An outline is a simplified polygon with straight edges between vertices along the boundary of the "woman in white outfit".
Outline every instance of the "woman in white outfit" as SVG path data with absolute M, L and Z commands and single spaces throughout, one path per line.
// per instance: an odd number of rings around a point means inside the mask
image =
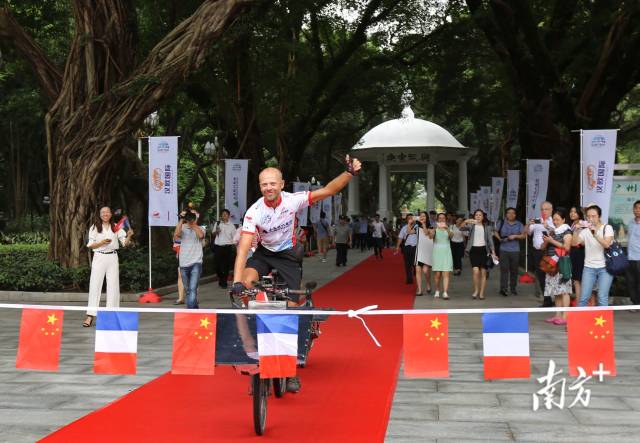
M 120 243 L 124 248 L 128 245 L 133 234 L 133 230 L 129 229 L 128 233 L 121 229 L 114 233 L 115 225 L 111 223 L 112 213 L 110 207 L 102 207 L 99 212 L 99 217 L 89 230 L 89 239 L 86 246 L 94 251 L 91 271 L 87 314 L 83 327 L 90 327 L 93 323 L 99 303 L 105 276 L 107 283 L 107 291 L 106 307 L 119 307 L 120 299 L 119 272 L 119 265 L 117 252 Z
M 415 267 L 416 271 L 415 277 L 417 286 L 416 295 L 423 295 L 422 286 L 422 274 L 424 273 L 426 281 L 426 292 L 431 293 L 431 273 L 433 246 L 434 244 L 433 239 L 429 237 L 428 233 L 429 227 L 429 220 L 427 212 L 420 212 L 419 219 L 421 226 L 418 230 L 418 241 L 416 249 Z

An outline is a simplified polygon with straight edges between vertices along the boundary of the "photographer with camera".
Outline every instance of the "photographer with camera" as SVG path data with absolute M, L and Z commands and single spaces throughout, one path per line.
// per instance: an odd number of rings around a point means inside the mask
M 528 227 L 528 233 L 532 238 L 533 249 L 532 252 L 532 259 L 534 267 L 534 271 L 539 284 L 542 295 L 544 296 L 546 276 L 545 272 L 541 270 L 539 265 L 541 260 L 545 253 L 542 247 L 543 243 L 543 235 L 550 235 L 554 229 L 552 218 L 553 205 L 550 201 L 545 201 L 540 205 L 541 214 L 541 218 L 529 220 Z M 542 307 L 550 307 L 554 306 L 551 297 L 544 297 Z
M 97 219 L 90 229 L 87 247 L 94 251 L 91 267 L 87 315 L 83 327 L 90 327 L 97 313 L 96 309 L 99 304 L 103 284 L 106 275 L 107 286 L 106 307 L 119 307 L 120 299 L 119 272 L 119 264 L 117 252 L 120 244 L 124 247 L 128 246 L 134 233 L 131 228 L 127 233 L 122 229 L 117 229 L 112 222 L 112 212 L 110 208 L 105 206 L 100 209 Z
M 205 232 L 203 228 L 197 225 L 198 213 L 191 208 L 188 208 L 180 213 L 178 224 L 176 225 L 173 237 L 174 241 L 180 240 L 179 264 L 182 280 L 186 294 L 186 304 L 188 309 L 198 309 L 198 301 L 197 294 L 199 279 L 202 272 L 203 252 L 202 240 L 205 238 Z

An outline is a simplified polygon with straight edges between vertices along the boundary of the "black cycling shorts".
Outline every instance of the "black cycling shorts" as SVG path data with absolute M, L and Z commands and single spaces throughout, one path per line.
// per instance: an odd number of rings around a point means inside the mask
M 302 263 L 296 250 L 293 248 L 277 252 L 271 251 L 259 244 L 255 252 L 247 261 L 246 268 L 251 268 L 255 269 L 260 277 L 268 275 L 273 269 L 277 270 L 280 280 L 286 283 L 287 287 L 291 289 L 299 289 L 301 285 L 302 275 Z

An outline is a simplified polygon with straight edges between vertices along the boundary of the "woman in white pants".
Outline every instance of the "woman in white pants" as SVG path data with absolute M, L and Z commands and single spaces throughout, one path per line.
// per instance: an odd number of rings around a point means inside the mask
M 90 328 L 96 315 L 96 309 L 99 304 L 103 284 L 106 274 L 107 288 L 106 307 L 119 307 L 120 300 L 119 267 L 117 251 L 120 243 L 124 247 L 128 246 L 134 230 L 130 229 L 127 234 L 122 228 L 115 232 L 115 225 L 111 223 L 112 213 L 110 207 L 101 207 L 99 214 L 99 218 L 89 231 L 89 240 L 86 246 L 94 251 L 91 271 L 87 315 L 83 325 Z

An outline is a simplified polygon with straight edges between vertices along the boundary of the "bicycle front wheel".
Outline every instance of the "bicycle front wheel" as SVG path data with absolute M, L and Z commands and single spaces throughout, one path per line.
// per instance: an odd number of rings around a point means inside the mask
M 259 374 L 254 374 L 252 377 L 253 410 L 254 431 L 258 435 L 263 435 L 266 423 L 267 407 L 267 398 L 269 390 L 269 379 L 261 379 Z

